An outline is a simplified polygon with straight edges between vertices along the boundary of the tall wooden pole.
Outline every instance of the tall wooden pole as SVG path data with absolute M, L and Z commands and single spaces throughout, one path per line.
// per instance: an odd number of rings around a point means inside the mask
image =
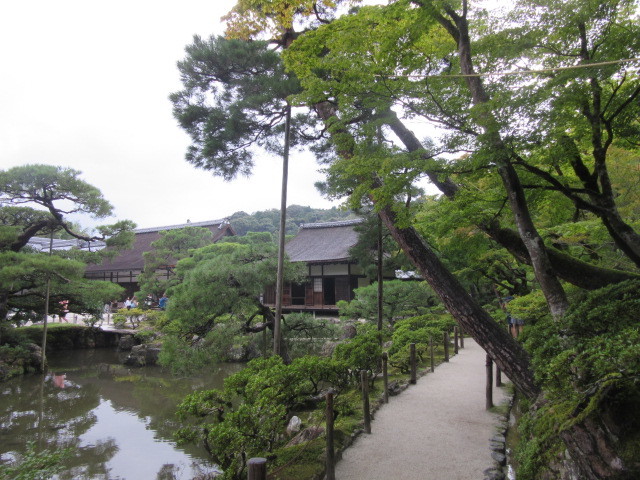
M 377 258 L 377 279 L 378 283 L 377 288 L 377 315 L 378 313 L 377 322 L 378 320 L 377 327 L 378 331 L 382 331 L 383 321 L 383 256 L 382 233 L 382 220 L 378 215 L 378 221 Z
M 47 277 L 45 299 L 45 306 L 43 326 L 42 348 L 41 363 L 41 369 L 44 374 L 46 363 L 46 354 L 47 332 L 49 310 L 50 290 L 50 276 L 48 273 Z M 49 256 L 53 255 L 52 254 L 53 238 L 53 227 L 50 234 Z
M 274 338 L 273 351 L 274 355 L 281 355 L 281 326 L 284 265 L 284 256 L 286 221 L 287 195 L 289 153 L 290 139 L 291 109 L 290 105 L 287 105 L 285 119 L 285 134 L 283 160 L 283 165 L 280 218 L 279 245 L 277 270 L 276 293 L 276 310 L 274 322 Z

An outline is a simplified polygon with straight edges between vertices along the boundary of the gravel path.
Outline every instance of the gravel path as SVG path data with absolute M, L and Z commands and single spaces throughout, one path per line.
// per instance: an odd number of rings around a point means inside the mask
M 389 404 L 384 406 L 376 413 L 371 435 L 363 434 L 343 454 L 343 458 L 336 466 L 336 480 L 343 480 L 419 480 L 478 480 L 483 478 L 483 471 L 492 465 L 489 439 L 496 433 L 497 415 L 485 411 L 485 351 L 470 339 L 465 339 L 465 347 L 448 362 L 436 367 L 435 373 L 424 376 L 397 397 L 391 397 Z M 501 404 L 505 398 L 502 388 L 494 388 L 493 396 L 495 405 Z

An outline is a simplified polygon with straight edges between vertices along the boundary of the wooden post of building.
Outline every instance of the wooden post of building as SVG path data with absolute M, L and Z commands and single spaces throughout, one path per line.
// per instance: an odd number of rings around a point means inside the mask
M 433 374 L 434 371 L 434 366 L 435 368 L 434 361 L 434 350 L 433 339 L 430 335 L 429 339 L 430 359 L 430 369 Z
M 501 371 L 499 367 L 496 364 L 496 387 L 501 387 L 502 385 L 501 375 Z
M 464 332 L 462 328 L 460 326 L 459 328 L 460 344 L 460 348 L 464 349 Z
M 454 329 L 454 353 L 457 354 L 459 353 L 459 331 L 457 326 L 455 326 Z
M 361 379 L 362 397 L 363 403 L 364 425 L 364 432 L 370 434 L 371 432 L 371 418 L 369 402 L 369 398 L 368 377 L 366 370 L 361 370 Z
M 383 351 L 382 358 L 383 377 L 384 389 L 384 403 L 388 403 L 389 399 L 388 380 L 388 353 Z
M 411 342 L 410 347 L 410 384 L 417 384 L 417 376 L 416 353 L 416 344 Z
M 333 393 L 329 391 L 326 395 L 326 480 L 335 480 L 335 462 L 334 439 L 334 422 L 333 399 Z
M 448 332 L 444 332 L 444 360 L 445 362 L 449 362 L 449 347 L 450 341 Z
M 494 406 L 492 393 L 493 391 L 493 362 L 488 353 L 486 356 L 486 408 L 488 410 Z
M 266 466 L 267 458 L 255 457 L 250 459 L 247 463 L 248 469 L 248 480 L 267 480 L 267 471 Z

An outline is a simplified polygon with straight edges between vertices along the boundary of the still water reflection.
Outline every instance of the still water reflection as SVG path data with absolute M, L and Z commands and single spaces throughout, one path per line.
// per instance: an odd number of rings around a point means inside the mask
M 233 364 L 220 364 L 206 372 L 204 376 L 185 379 L 173 377 L 158 367 L 131 369 L 120 364 L 117 352 L 103 349 L 60 352 L 48 358 L 50 370 L 46 376 L 25 376 L 0 384 L 0 455 L 3 460 L 12 459 L 24 451 L 28 442 L 33 441 L 38 448 L 72 447 L 73 453 L 64 465 L 64 472 L 57 477 L 61 480 L 74 479 L 133 480 L 143 479 L 174 480 L 191 479 L 200 474 L 215 470 L 215 466 L 208 462 L 206 451 L 194 446 L 177 446 L 172 436 L 178 425 L 174 414 L 176 406 L 186 394 L 198 389 L 221 387 L 224 378 L 243 367 Z

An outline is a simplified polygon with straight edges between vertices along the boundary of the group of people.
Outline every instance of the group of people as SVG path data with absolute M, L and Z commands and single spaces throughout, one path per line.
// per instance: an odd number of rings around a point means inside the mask
M 133 308 L 137 308 L 138 304 L 137 300 L 135 296 L 131 297 L 127 297 L 124 303 L 124 306 L 127 310 L 131 310 Z
M 138 307 L 138 303 L 137 299 L 134 295 L 133 297 L 127 297 L 124 303 L 124 307 L 128 310 Z M 168 297 L 164 293 L 158 301 L 158 306 L 161 310 L 165 310 L 167 306 L 168 301 Z M 152 295 L 148 294 L 144 301 L 144 305 L 148 308 L 152 308 L 154 301 Z

